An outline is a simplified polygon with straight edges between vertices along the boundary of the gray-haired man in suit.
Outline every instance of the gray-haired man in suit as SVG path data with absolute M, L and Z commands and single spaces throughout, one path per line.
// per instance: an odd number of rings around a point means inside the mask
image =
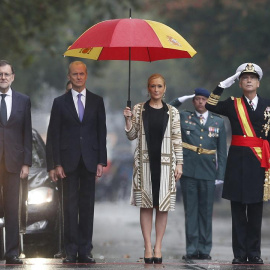
M 66 257 L 62 263 L 96 263 L 91 255 L 94 211 L 95 187 L 95 177 L 102 177 L 103 167 L 107 165 L 106 137 L 106 117 L 103 99 L 99 96 L 87 90 L 85 86 L 88 74 L 86 65 L 80 61 L 74 61 L 69 65 L 68 78 L 72 84 L 72 89 L 65 94 L 55 99 L 52 108 L 50 122 L 53 156 L 53 160 L 57 178 L 63 179 L 64 232 Z

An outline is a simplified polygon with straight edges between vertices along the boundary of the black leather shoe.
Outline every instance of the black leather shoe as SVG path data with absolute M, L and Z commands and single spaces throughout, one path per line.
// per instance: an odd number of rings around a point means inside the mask
M 242 257 L 235 257 L 232 262 L 232 264 L 246 264 L 247 260 L 246 262 L 246 258 Z
M 23 264 L 23 261 L 22 260 L 17 257 L 19 256 L 7 256 L 6 259 L 6 264 Z
M 62 262 L 65 263 L 69 264 L 74 263 L 76 263 L 77 259 L 75 255 L 67 255 L 66 258 L 63 259 Z
M 198 255 L 193 255 L 187 254 L 183 256 L 182 259 L 185 260 L 193 260 L 194 258 L 194 260 L 198 259 Z
M 144 256 L 144 260 L 145 264 L 153 264 L 154 258 L 153 257 L 149 258 L 145 258 Z
M 248 264 L 264 264 L 263 260 L 258 256 L 253 256 L 255 257 L 248 257 Z
M 85 263 L 89 264 L 92 263 L 96 263 L 96 262 L 92 256 L 90 255 L 79 255 L 78 258 L 78 263 Z
M 199 254 L 198 257 L 199 260 L 211 260 L 212 259 L 210 255 L 206 254 Z
M 153 257 L 153 260 L 154 264 L 162 264 L 162 257 Z

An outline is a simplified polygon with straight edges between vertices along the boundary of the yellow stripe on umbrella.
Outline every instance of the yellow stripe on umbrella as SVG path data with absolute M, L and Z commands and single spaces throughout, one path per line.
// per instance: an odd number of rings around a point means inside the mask
M 164 49 L 165 48 L 184 51 L 185 51 L 189 53 L 192 58 L 196 53 L 196 52 L 184 38 L 174 30 L 166 25 L 161 23 L 149 20 L 145 20 L 151 27 L 156 34 L 160 41 Z

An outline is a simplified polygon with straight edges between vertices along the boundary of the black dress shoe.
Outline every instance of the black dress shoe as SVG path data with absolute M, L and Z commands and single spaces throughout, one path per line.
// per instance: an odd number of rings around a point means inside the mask
M 92 263 L 96 263 L 96 262 L 92 256 L 90 255 L 79 255 L 78 258 L 78 263 L 85 263 L 89 264 Z
M 247 260 L 246 262 L 246 258 L 242 257 L 235 257 L 232 262 L 232 264 L 246 264 Z
M 6 264 L 23 264 L 23 261 L 22 260 L 17 257 L 19 256 L 6 256 Z
M 72 264 L 70 263 L 76 263 L 77 259 L 75 255 L 67 255 L 66 258 L 65 258 L 61 261 L 64 263 L 70 264 L 68 263 Z
M 196 259 L 194 260 L 198 259 L 198 255 L 196 254 L 197 255 L 192 254 L 194 255 L 188 254 L 185 255 L 181 258 L 184 260 L 191 260 Z
M 199 254 L 198 257 L 199 260 L 211 260 L 212 259 L 210 255 L 206 254 Z
M 248 257 L 248 264 L 264 264 L 263 260 L 258 256 L 253 256 L 255 257 Z

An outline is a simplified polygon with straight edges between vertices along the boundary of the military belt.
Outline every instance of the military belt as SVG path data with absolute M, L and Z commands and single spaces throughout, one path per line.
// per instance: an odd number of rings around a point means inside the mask
M 199 147 L 183 142 L 182 144 L 183 148 L 185 148 L 193 151 L 198 153 L 199 154 L 216 154 L 216 150 L 211 150 L 205 149 L 201 147 Z

